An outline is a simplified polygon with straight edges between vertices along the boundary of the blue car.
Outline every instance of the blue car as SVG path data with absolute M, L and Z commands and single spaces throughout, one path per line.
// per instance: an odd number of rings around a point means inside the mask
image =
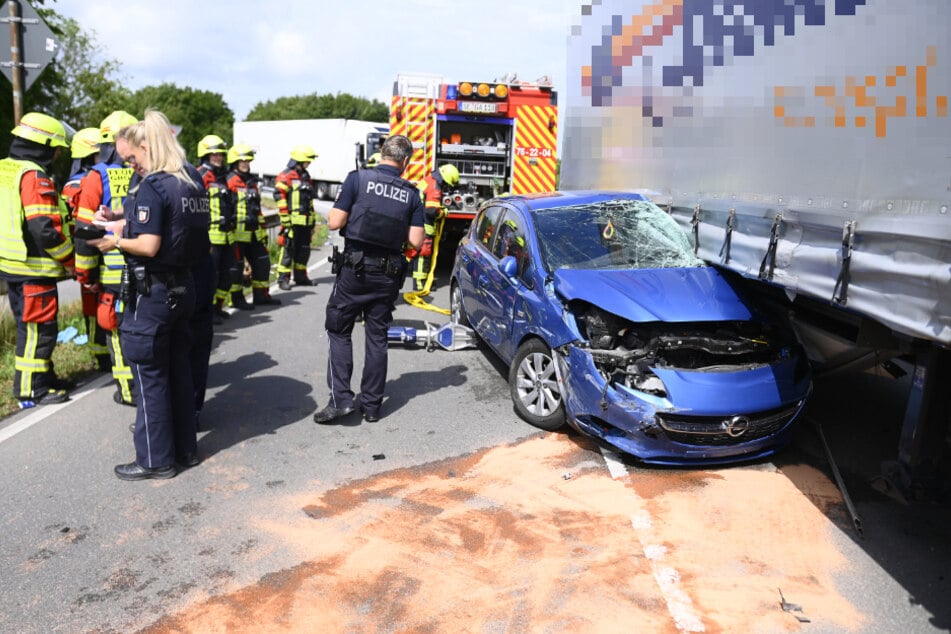
M 509 385 L 516 412 L 526 421 L 545 430 L 559 430 L 565 423 L 647 463 L 676 465 L 725 463 L 766 457 L 784 446 L 811 390 L 811 372 L 803 350 L 778 310 L 751 302 L 728 275 L 696 258 L 687 235 L 668 214 L 639 194 L 611 192 L 560 192 L 492 199 L 482 205 L 457 250 L 451 281 L 452 321 L 469 326 L 509 367 Z

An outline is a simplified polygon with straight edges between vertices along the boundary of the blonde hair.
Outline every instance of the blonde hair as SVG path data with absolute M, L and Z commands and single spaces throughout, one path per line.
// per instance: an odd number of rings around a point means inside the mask
M 119 130 L 116 136 L 122 138 L 135 147 L 139 146 L 144 142 L 147 146 L 149 165 L 149 172 L 167 172 L 183 182 L 191 184 L 192 180 L 185 169 L 186 155 L 185 151 L 172 133 L 170 122 L 164 114 L 157 110 L 147 109 L 142 121 Z

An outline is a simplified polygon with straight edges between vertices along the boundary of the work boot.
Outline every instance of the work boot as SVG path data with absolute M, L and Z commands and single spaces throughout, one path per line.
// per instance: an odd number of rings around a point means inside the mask
M 242 291 L 237 291 L 232 293 L 232 306 L 238 309 L 243 310 L 253 310 L 254 306 L 252 304 L 248 303 Z
M 312 280 L 305 274 L 303 275 L 295 275 L 294 279 L 294 283 L 299 286 L 317 286 L 317 280 Z
M 281 275 L 278 279 L 278 287 L 283 291 L 288 291 L 291 289 L 290 280 L 290 275 Z
M 279 305 L 282 303 L 280 299 L 274 298 L 270 296 L 268 289 L 262 288 L 253 289 L 253 302 L 255 306 L 274 305 Z

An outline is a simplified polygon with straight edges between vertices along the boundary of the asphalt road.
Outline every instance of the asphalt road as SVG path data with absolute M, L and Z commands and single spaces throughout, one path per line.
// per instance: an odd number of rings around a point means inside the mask
M 112 476 L 113 465 L 132 460 L 131 409 L 114 404 L 106 378 L 95 379 L 66 404 L 21 413 L 0 422 L 0 632 L 259 631 L 565 631 L 937 632 L 951 629 L 951 511 L 947 504 L 899 505 L 868 485 L 883 460 L 894 458 L 901 410 L 908 384 L 872 372 L 818 382 L 809 415 L 822 424 L 863 522 L 864 538 L 855 532 L 812 425 L 802 424 L 791 447 L 771 461 L 720 469 L 645 469 L 574 434 L 539 432 L 516 418 L 509 400 L 505 369 L 484 349 L 450 352 L 392 347 L 383 420 L 368 424 L 353 417 L 333 426 L 315 426 L 310 415 L 326 403 L 323 311 L 332 284 L 324 247 L 311 255 L 318 287 L 275 293 L 282 306 L 236 314 L 216 331 L 208 396 L 199 443 L 204 463 L 167 481 L 123 482 Z M 418 327 L 447 318 L 400 303 L 395 324 Z M 447 268 L 442 266 L 432 303 L 448 307 Z M 358 378 L 363 341 L 355 335 Z

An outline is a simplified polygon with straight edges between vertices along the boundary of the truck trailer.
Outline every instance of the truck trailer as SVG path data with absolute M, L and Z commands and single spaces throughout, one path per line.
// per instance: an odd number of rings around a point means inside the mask
M 275 176 L 286 168 L 292 148 L 299 144 L 310 145 L 317 154 L 316 160 L 307 168 L 314 182 L 318 197 L 324 200 L 331 200 L 349 172 L 364 165 L 369 156 L 378 151 L 389 130 L 388 125 L 384 123 L 346 119 L 305 119 L 301 120 L 258 121 L 234 122 L 234 142 L 249 144 L 257 152 L 250 168 L 268 185 L 273 185 Z
M 915 364 L 897 459 L 883 468 L 883 485 L 898 497 L 912 497 L 934 484 L 935 468 L 947 448 L 951 401 L 951 217 L 951 48 L 947 36 L 951 21 L 951 4 L 945 0 L 675 0 L 633 1 L 609 0 L 585 7 L 569 38 L 567 105 L 561 181 L 564 187 L 637 190 L 668 210 L 691 235 L 698 256 L 734 274 L 743 286 L 776 302 L 789 313 L 818 373 L 871 366 L 899 356 Z
M 404 177 L 418 183 L 434 170 L 447 163 L 455 165 L 461 175 L 456 191 L 443 193 L 449 231 L 443 234 L 458 237 L 475 215 L 478 205 L 485 200 L 506 193 L 531 193 L 555 190 L 557 167 L 556 147 L 558 118 L 557 94 L 547 76 L 531 82 L 508 76 L 489 82 L 464 81 L 452 84 L 439 75 L 400 73 L 394 83 L 389 127 L 394 134 L 404 134 L 413 142 L 415 151 Z

